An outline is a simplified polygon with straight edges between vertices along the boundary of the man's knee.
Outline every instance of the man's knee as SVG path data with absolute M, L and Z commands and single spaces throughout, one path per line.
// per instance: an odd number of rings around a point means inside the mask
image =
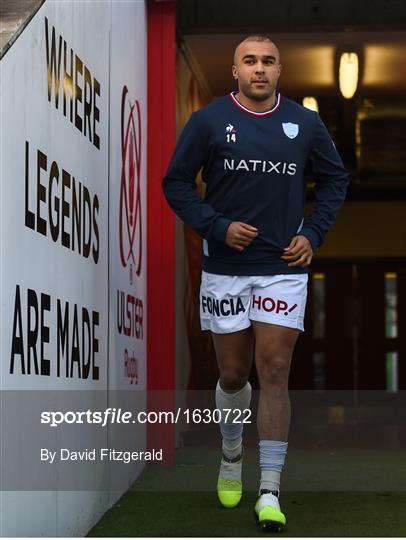
M 261 387 L 268 386 L 283 388 L 287 388 L 288 384 L 290 365 L 290 356 L 279 354 L 263 354 L 259 353 L 256 358 L 256 365 L 259 382 Z
M 244 387 L 247 382 L 248 378 L 248 374 L 244 371 L 237 368 L 228 368 L 222 370 L 220 374 L 220 385 L 223 390 L 227 392 L 235 392 L 239 390 Z

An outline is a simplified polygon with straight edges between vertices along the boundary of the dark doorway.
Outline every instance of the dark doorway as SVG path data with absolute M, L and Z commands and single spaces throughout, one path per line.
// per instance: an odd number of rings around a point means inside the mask
M 290 385 L 292 389 L 337 390 L 385 390 L 394 394 L 406 387 L 406 261 L 402 259 L 392 260 L 361 260 L 357 261 L 329 260 L 316 260 L 312 266 L 305 322 L 306 332 L 299 338 L 292 367 Z

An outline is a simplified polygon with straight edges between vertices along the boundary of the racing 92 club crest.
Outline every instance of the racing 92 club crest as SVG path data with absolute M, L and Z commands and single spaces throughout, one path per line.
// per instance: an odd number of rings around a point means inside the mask
M 292 139 L 296 138 L 299 132 L 299 125 L 294 123 L 289 122 L 287 123 L 282 123 L 282 127 L 285 134 L 288 138 Z
M 122 92 L 121 109 L 121 143 L 122 155 L 119 221 L 120 253 L 121 263 L 124 268 L 129 267 L 130 275 L 130 285 L 133 281 L 133 271 L 139 277 L 142 263 L 142 211 L 141 188 L 141 156 L 142 144 L 141 121 L 141 110 L 139 100 L 131 102 L 128 95 L 128 89 L 125 85 Z

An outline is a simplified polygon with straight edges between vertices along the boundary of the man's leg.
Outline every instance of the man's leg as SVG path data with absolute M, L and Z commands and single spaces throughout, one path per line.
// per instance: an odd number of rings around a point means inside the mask
M 288 382 L 292 356 L 299 333 L 296 329 L 260 322 L 252 321 L 256 342 L 255 351 L 255 360 L 260 388 L 260 392 L 257 423 L 260 440 L 272 440 L 287 441 L 290 424 L 290 403 L 288 391 Z
M 220 375 L 219 383 L 221 387 L 225 392 L 232 393 L 236 392 L 242 388 L 247 383 L 251 368 L 253 359 L 253 331 L 251 326 L 243 330 L 224 334 L 220 334 L 212 332 L 212 337 L 216 354 Z
M 257 424 L 260 441 L 260 455 L 261 477 L 260 491 L 262 495 L 258 501 L 257 506 L 263 512 L 262 521 L 276 522 L 284 525 L 286 521 L 283 515 L 279 510 L 279 504 L 277 500 L 279 493 L 280 477 L 284 463 L 287 450 L 287 443 L 290 424 L 290 403 L 288 391 L 288 382 L 292 356 L 299 332 L 298 330 L 262 322 L 252 321 L 255 338 L 255 360 L 260 388 Z
M 216 390 L 216 407 L 223 411 L 220 426 L 222 437 L 222 451 L 223 455 L 220 468 L 218 484 L 218 495 L 221 503 L 227 507 L 235 507 L 239 502 L 242 495 L 241 470 L 242 466 L 242 438 L 244 410 L 249 408 L 251 399 L 251 387 L 248 381 L 253 359 L 253 336 L 252 327 L 240 331 L 226 334 L 212 333 L 213 340 L 217 358 L 220 375 Z M 237 418 L 235 411 L 242 411 Z M 224 409 L 229 409 L 234 412 L 225 412 Z M 235 417 L 237 422 L 232 422 Z

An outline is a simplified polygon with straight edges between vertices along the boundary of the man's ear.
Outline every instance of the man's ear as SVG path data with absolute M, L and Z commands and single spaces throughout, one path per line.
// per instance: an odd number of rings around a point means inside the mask
M 238 73 L 237 68 L 234 64 L 232 67 L 232 73 L 234 78 L 237 79 L 238 79 Z

